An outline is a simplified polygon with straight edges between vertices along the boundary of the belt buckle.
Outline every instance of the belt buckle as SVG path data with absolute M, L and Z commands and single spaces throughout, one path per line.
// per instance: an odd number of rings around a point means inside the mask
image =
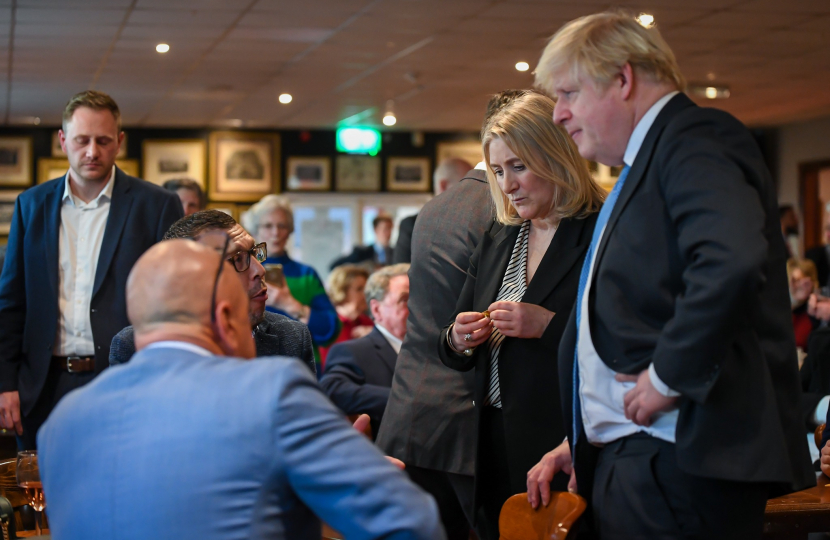
M 76 370 L 72 368 L 74 360 L 75 361 L 80 361 L 82 358 L 78 356 L 70 356 L 66 358 L 66 362 L 67 372 L 70 373 L 80 372 L 80 370 Z

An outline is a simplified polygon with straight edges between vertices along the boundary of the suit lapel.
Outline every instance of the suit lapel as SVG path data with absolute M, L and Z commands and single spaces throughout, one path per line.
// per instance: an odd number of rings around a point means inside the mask
M 657 141 L 668 123 L 680 110 L 695 105 L 688 97 L 681 93 L 670 99 L 655 119 L 644 140 L 626 179 L 617 201 L 609 218 L 599 246 L 597 250 L 596 261 L 593 266 L 597 268 L 600 263 L 611 232 L 624 209 L 641 182 L 650 163 Z M 593 273 L 595 280 L 597 273 Z
M 60 221 L 61 217 L 62 198 L 65 190 L 65 182 L 58 181 L 53 191 L 46 196 L 45 206 L 46 210 L 44 214 L 45 223 L 44 232 L 44 240 L 47 270 L 49 278 L 49 283 L 52 288 L 53 297 L 57 298 L 58 292 L 59 271 L 58 266 L 60 257 L 59 250 Z
M 592 218 L 580 219 L 569 218 L 562 220 L 559 227 L 523 297 L 522 302 L 540 305 L 567 274 L 585 252 L 590 241 L 590 234 L 582 233 L 589 223 L 596 219 L 596 213 Z
M 116 167 L 115 180 L 110 208 L 97 266 L 92 296 L 94 298 L 101 286 L 110 266 L 129 215 L 133 199 L 130 189 L 130 181 L 126 175 Z
M 474 309 L 478 311 L 486 310 L 496 297 L 501 286 L 511 254 L 521 228 L 520 226 L 509 226 L 505 225 L 491 234 L 492 229 L 487 233 L 492 235 L 493 249 L 487 250 L 480 260 L 477 270 L 476 297 L 485 304 L 474 305 Z
M 397 355 L 392 347 L 380 331 L 375 327 L 370 335 L 374 345 L 377 355 L 381 359 L 381 363 L 388 368 L 390 376 L 394 375 L 395 366 L 397 358 Z

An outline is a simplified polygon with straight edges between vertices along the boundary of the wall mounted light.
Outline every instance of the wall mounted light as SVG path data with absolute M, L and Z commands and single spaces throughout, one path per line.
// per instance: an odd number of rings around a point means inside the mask
M 165 43 L 161 43 L 156 46 L 156 51 L 159 53 L 166 53 L 170 50 L 170 46 Z

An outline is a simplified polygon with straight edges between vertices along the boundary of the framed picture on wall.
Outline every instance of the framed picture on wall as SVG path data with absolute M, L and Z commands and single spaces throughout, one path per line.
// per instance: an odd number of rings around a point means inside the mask
M 392 191 L 419 192 L 427 191 L 431 188 L 430 163 L 429 158 L 423 157 L 391 157 L 387 159 L 387 190 Z
M 287 186 L 289 191 L 328 191 L 331 187 L 330 158 L 324 157 L 291 157 L 287 159 Z
M 33 158 L 31 137 L 0 137 L 0 187 L 29 187 L 32 183 L 32 163 Z
M 69 167 L 69 161 L 65 158 L 39 158 L 37 164 L 37 183 L 40 184 L 59 177 L 65 176 Z M 131 176 L 137 177 L 139 174 L 139 167 L 138 160 L 132 159 L 117 159 L 115 163 L 123 172 Z
M 0 235 L 6 236 L 9 234 L 13 215 L 14 208 L 17 196 L 21 194 L 23 190 L 17 190 L 13 191 L 0 191 Z
M 143 140 L 142 145 L 142 178 L 154 184 L 161 185 L 168 180 L 186 178 L 196 181 L 202 188 L 206 188 L 206 167 L 207 144 L 205 140 L 199 139 L 157 139 L 155 140 Z
M 338 155 L 336 159 L 336 191 L 354 191 L 375 192 L 380 191 L 381 185 L 381 167 L 380 158 L 371 156 L 342 155 Z
M 52 133 L 51 148 L 51 153 L 52 157 L 65 157 L 66 155 L 61 146 L 60 142 L 59 131 L 57 130 Z M 124 139 L 116 157 L 120 159 L 127 157 L 127 133 L 124 134 Z
M 436 164 L 440 164 L 444 160 L 452 158 L 458 158 L 462 159 L 470 164 L 471 168 L 484 160 L 481 146 L 481 142 L 477 139 L 470 139 L 470 140 L 438 142 L 436 152 Z
M 213 202 L 206 205 L 206 209 L 212 209 L 220 211 L 232 217 L 239 222 L 239 212 L 238 207 L 235 203 L 221 202 Z
M 209 197 L 216 200 L 235 201 L 256 201 L 267 194 L 280 192 L 280 137 L 277 133 L 224 131 L 211 133 L 209 144 Z

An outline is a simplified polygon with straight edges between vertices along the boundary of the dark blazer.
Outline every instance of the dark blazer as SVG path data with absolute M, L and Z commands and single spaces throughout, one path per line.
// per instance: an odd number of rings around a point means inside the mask
M 682 93 L 669 100 L 650 128 L 622 189 L 598 248 L 589 299 L 589 316 L 594 346 L 605 364 L 618 373 L 637 374 L 652 362 L 660 378 L 671 388 L 681 393 L 676 434 L 676 459 L 681 470 L 697 476 L 737 481 L 774 482 L 800 489 L 816 482 L 811 470 L 800 412 L 801 396 L 785 266 L 787 254 L 780 232 L 775 189 L 754 138 L 738 120 L 720 110 L 699 108 Z M 572 427 L 572 378 L 576 329 L 573 315 L 560 345 L 560 379 L 567 426 Z M 580 493 L 590 501 L 594 452 L 581 433 L 575 456 Z
M 389 399 L 377 443 L 383 452 L 399 459 L 411 466 L 470 476 L 475 473 L 476 449 L 472 442 L 476 436 L 476 421 L 473 403 L 474 372 L 463 373 L 447 368 L 439 359 L 435 344 L 445 323 L 452 315 L 465 281 L 470 257 L 479 243 L 493 217 L 493 209 L 484 170 L 474 169 L 444 192 L 430 200 L 419 212 L 412 238 L 413 259 L 409 272 L 410 290 L 407 332 L 397 362 Z
M 61 177 L 29 189 L 17 198 L 9 237 L 7 254 L 0 284 L 0 392 L 19 390 L 22 414 L 27 415 L 40 395 L 48 373 L 57 329 L 59 284 L 59 234 L 61 210 L 65 179 Z M 125 295 L 126 281 L 134 262 L 151 246 L 162 239 L 169 226 L 183 215 L 181 203 L 176 195 L 159 187 L 127 175 L 117 167 L 109 215 L 97 264 L 90 311 L 90 316 L 95 348 L 96 373 L 108 367 L 109 348 L 113 336 L 128 324 Z
M 307 365 L 312 372 L 316 374 L 316 366 L 314 360 L 311 336 L 307 326 L 286 316 L 266 311 L 264 315 L 264 319 L 254 330 L 254 338 L 257 357 L 279 356 L 297 358 Z M 109 364 L 113 366 L 128 362 L 136 352 L 133 327 L 127 326 L 114 336 L 111 345 L 109 355 Z
M 823 245 L 811 248 L 805 252 L 805 258 L 806 258 L 814 262 L 817 270 L 817 275 L 819 282 L 821 288 L 830 285 L 828 281 L 830 277 L 830 262 L 828 259 L 827 247 Z
M 396 362 L 397 354 L 378 329 L 374 328 L 369 334 L 361 338 L 335 344 L 330 350 L 327 357 L 325 372 L 320 380 L 320 385 L 326 395 L 347 415 L 365 413 L 371 417 L 373 433 L 377 434 L 388 399 Z
M 575 302 L 582 263 L 591 239 L 597 214 L 584 219 L 563 218 L 521 302 L 539 305 L 556 314 L 540 339 L 504 338 L 499 357 L 499 374 L 505 435 L 511 486 L 515 493 L 526 491 L 526 474 L 549 451 L 560 444 L 566 435 L 556 390 L 559 386 L 557 363 L 559 343 L 569 315 Z M 450 323 L 458 313 L 466 311 L 484 311 L 495 301 L 521 226 L 502 226 L 494 222 L 471 258 L 467 279 Z M 485 343 L 469 357 L 453 353 L 446 342 L 449 325 L 442 332 L 437 348 L 441 359 L 448 367 L 463 371 L 475 368 L 475 403 L 479 418 L 489 385 L 489 350 Z M 476 473 L 476 501 L 481 500 L 479 479 L 489 471 L 478 469 Z M 555 487 L 566 489 L 568 479 L 561 473 L 555 480 Z
M 399 224 L 398 235 L 394 248 L 393 258 L 392 260 L 393 264 L 404 263 L 411 263 L 412 237 L 415 224 L 418 214 L 404 218 Z
M 350 254 L 342 256 L 336 259 L 331 263 L 330 268 L 332 270 L 338 266 L 346 264 L 358 264 L 372 262 L 376 266 L 380 264 L 378 258 L 377 252 L 375 250 L 375 244 L 367 246 L 354 246 L 353 250 Z M 393 247 L 384 247 L 386 258 L 385 266 L 392 264 L 393 258 Z
M 816 408 L 823 397 L 830 394 L 830 327 L 819 327 L 812 332 L 809 339 L 808 353 L 799 372 L 803 394 L 802 395 L 802 416 L 807 433 L 814 432 L 820 422 L 816 423 L 815 414 Z

